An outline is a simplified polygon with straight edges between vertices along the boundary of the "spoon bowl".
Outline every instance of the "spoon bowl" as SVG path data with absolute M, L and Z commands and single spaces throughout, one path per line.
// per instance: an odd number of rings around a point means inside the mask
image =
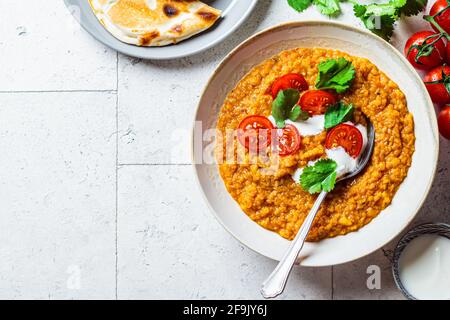
M 359 158 L 356 168 L 352 171 L 342 176 L 337 178 L 338 182 L 352 178 L 359 174 L 367 165 L 370 160 L 371 156 L 373 152 L 375 139 L 375 132 L 374 127 L 370 120 L 369 120 L 367 116 L 363 115 L 366 121 L 367 125 L 366 130 L 367 128 L 367 137 L 368 141 L 367 144 Z

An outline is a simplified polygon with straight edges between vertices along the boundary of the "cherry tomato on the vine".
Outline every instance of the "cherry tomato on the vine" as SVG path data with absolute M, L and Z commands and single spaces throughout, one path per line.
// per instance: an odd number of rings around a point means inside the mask
M 435 67 L 442 64 L 446 57 L 446 47 L 443 39 L 443 35 L 429 31 L 421 31 L 412 35 L 406 43 L 404 50 L 405 55 L 409 61 L 415 68 L 422 69 L 427 69 Z
M 450 105 L 446 105 L 440 112 L 438 116 L 438 122 L 439 130 L 442 136 L 450 140 Z
M 450 103 L 450 94 L 447 88 L 450 87 L 450 67 L 445 65 L 434 68 L 428 72 L 424 78 L 425 83 L 428 91 L 432 99 L 435 103 L 443 104 Z
M 449 3 L 445 0 L 437 0 L 434 4 L 430 10 L 429 16 L 435 16 L 435 18 L 434 18 L 436 22 L 442 29 L 448 33 L 450 33 L 450 12 Z M 431 22 L 431 25 L 435 30 L 439 32 L 439 31 Z M 438 15 L 436 15 L 440 12 L 442 12 Z

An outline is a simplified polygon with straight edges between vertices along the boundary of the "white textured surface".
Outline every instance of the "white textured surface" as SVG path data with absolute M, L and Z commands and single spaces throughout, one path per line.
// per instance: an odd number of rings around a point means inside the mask
M 115 129 L 115 95 L 108 93 L 33 93 L 19 94 L 0 94 L 0 148 L 1 152 L 0 179 L 1 212 L 0 217 L 0 298 L 114 298 L 115 290 L 115 142 L 111 137 Z
M 38 4 L 28 0 L 2 0 L 0 4 L 0 30 L 7 30 L 0 39 L 0 148 L 2 155 L 0 162 L 0 298 L 259 298 L 258 286 L 276 264 L 243 247 L 223 230 L 210 214 L 196 188 L 190 162 L 189 148 L 185 148 L 199 95 L 212 70 L 231 49 L 254 32 L 280 22 L 302 19 L 326 19 L 312 10 L 300 15 L 291 10 L 284 0 L 261 0 L 255 13 L 234 35 L 217 47 L 194 57 L 173 61 L 151 62 L 138 60 L 119 55 L 99 44 L 72 22 L 60 0 L 42 1 Z M 388 261 L 380 251 L 361 260 L 332 268 L 314 269 L 296 268 L 283 299 L 402 298 L 392 282 Z M 441 139 L 441 152 L 437 178 L 429 197 L 414 224 L 431 221 L 450 222 L 450 196 L 448 192 L 450 143 Z M 382 289 L 373 291 L 366 288 L 368 265 L 379 265 L 382 271 Z M 405 40 L 420 24 L 417 17 L 399 25 L 405 34 L 394 42 L 401 48 Z M 345 3 L 345 13 L 339 20 L 358 24 Z M 168 146 L 174 143 L 180 146 L 175 152 Z M 183 129 L 172 134 L 173 128 Z M 394 242 L 384 249 L 392 249 Z M 68 91 L 54 93 L 41 91 Z
M 1 0 L 0 5 L 0 28 L 1 32 L 0 43 L 1 70 L 0 85 L 0 91 L 59 90 L 107 90 L 116 89 L 116 53 L 100 44 L 93 39 L 84 31 L 67 10 L 62 0 L 31 1 L 27 0 Z
M 275 266 L 274 262 L 246 249 L 236 241 L 222 228 L 208 211 L 197 190 L 196 182 L 192 178 L 192 168 L 188 166 L 126 166 L 119 169 L 119 186 L 118 219 L 120 226 L 118 233 L 119 244 L 118 251 L 118 286 L 119 298 L 131 298 L 140 299 L 151 298 L 196 299 L 200 298 L 223 299 L 260 299 L 259 285 Z M 331 297 L 331 275 L 330 268 L 296 269 L 285 298 L 300 299 L 326 299 Z

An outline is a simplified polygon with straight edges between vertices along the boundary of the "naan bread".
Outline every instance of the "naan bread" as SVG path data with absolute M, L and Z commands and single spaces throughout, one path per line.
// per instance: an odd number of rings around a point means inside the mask
M 135 45 L 142 46 L 162 46 L 176 43 L 186 39 L 207 29 L 215 23 L 220 16 L 221 12 L 199 1 L 192 0 L 89 0 L 96 16 L 109 32 L 121 41 Z

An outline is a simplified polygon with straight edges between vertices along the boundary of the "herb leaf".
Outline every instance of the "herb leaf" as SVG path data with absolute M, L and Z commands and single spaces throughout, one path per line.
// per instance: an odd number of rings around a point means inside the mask
M 304 169 L 302 174 L 300 178 L 300 181 L 302 188 L 312 194 L 321 192 L 322 191 L 330 192 L 334 187 L 336 182 L 337 174 L 336 170 L 337 164 L 334 160 L 330 159 L 321 159 L 312 166 L 309 166 Z
M 346 91 L 350 86 L 352 82 L 355 77 L 355 69 L 352 63 L 344 58 L 336 59 L 330 59 L 319 64 L 319 74 L 316 83 L 316 89 L 334 89 L 338 93 L 342 93 Z
M 307 9 L 312 4 L 312 0 L 288 0 L 288 4 L 294 9 L 299 12 L 301 12 Z
M 366 15 L 377 16 L 377 17 L 384 16 L 394 16 L 398 15 L 398 9 L 404 6 L 407 2 L 407 0 L 391 0 L 390 2 L 386 3 L 379 4 L 375 3 L 371 4 L 365 6 L 366 10 Z
M 379 4 L 375 3 L 367 5 L 354 4 L 354 14 L 361 19 L 366 27 L 368 29 L 379 36 L 389 41 L 393 33 L 395 21 L 402 15 L 411 16 L 419 14 L 426 6 L 428 0 L 391 0 L 387 3 Z
M 329 106 L 325 114 L 325 123 L 324 125 L 325 129 L 329 129 L 334 127 L 341 123 L 345 122 L 349 120 L 350 120 L 353 115 L 354 110 L 354 106 L 351 104 L 347 105 L 342 102 L 340 102 L 330 107 Z
M 359 4 L 357 0 L 351 0 L 355 15 L 362 20 L 367 29 L 388 41 L 390 40 L 394 30 L 394 23 L 402 16 L 411 16 L 419 14 L 426 7 L 428 0 L 390 0 L 385 3 L 374 3 L 366 5 Z M 330 16 L 338 16 L 341 12 L 340 3 L 346 0 L 287 0 L 290 6 L 299 12 L 304 11 L 313 4 L 322 14 Z
M 363 5 L 355 4 L 354 7 L 354 12 L 357 17 L 361 19 L 367 29 L 386 40 L 389 41 L 393 33 L 394 29 L 394 24 L 398 17 L 397 9 L 395 7 L 386 5 L 386 3 L 384 7 L 377 7 L 382 5 L 373 4 L 367 6 Z
M 315 6 L 322 14 L 330 16 L 336 16 L 341 13 L 340 0 L 312 0 L 312 1 Z
M 294 106 L 295 106 L 299 99 L 300 94 L 298 90 L 292 89 L 288 89 L 286 90 L 281 90 L 272 104 L 272 116 L 274 117 L 277 127 L 284 128 L 286 119 L 290 118 Z
M 320 12 L 325 15 L 332 16 L 336 16 L 341 13 L 341 9 L 340 4 L 341 0 L 288 0 L 288 4 L 294 9 L 299 12 L 302 12 L 308 8 L 313 4 L 317 9 Z
M 297 105 L 290 111 L 289 116 L 289 120 L 294 121 L 300 120 L 303 121 L 307 120 L 310 116 L 311 115 L 307 112 L 302 110 L 300 106 L 298 105 Z
M 399 13 L 400 14 L 402 14 L 406 16 L 413 16 L 418 14 L 423 11 L 423 10 L 426 6 L 428 2 L 428 0 L 408 0 L 405 5 L 400 8 Z

